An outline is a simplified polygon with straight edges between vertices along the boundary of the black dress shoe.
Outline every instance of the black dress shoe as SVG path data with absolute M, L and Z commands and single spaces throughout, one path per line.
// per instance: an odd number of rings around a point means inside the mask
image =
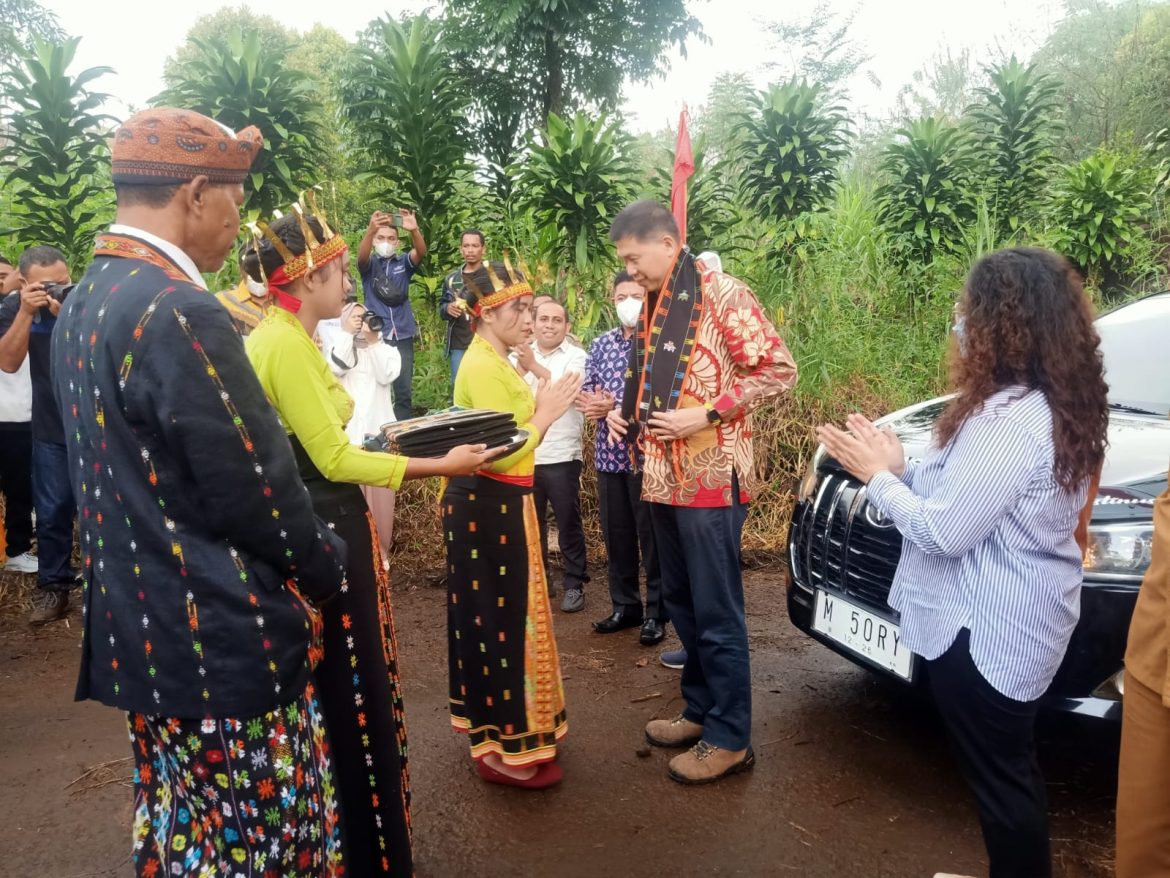
M 641 625 L 640 641 L 642 645 L 649 646 L 655 645 L 661 642 L 665 637 L 665 629 L 664 625 L 661 621 L 654 619 L 646 619 Z
M 596 632 L 606 634 L 643 625 L 641 614 L 636 616 L 619 611 L 614 613 L 608 618 L 593 623 L 593 627 Z

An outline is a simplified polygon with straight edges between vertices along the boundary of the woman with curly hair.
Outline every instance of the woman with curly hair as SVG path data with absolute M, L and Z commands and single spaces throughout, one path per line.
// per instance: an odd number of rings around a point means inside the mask
M 975 795 L 993 878 L 1041 878 L 1052 874 L 1045 789 L 1036 754 L 1033 728 L 1038 703 L 1058 669 L 1078 618 L 1082 567 L 1079 520 L 1103 461 L 1108 423 L 1107 392 L 1093 310 L 1074 269 L 1064 258 L 1044 250 L 1018 248 L 996 251 L 974 265 L 958 304 L 950 370 L 957 393 L 939 421 L 923 461 L 906 460 L 898 438 L 856 414 L 847 419 L 848 433 L 826 424 L 816 432 L 830 454 L 866 485 L 867 501 L 900 530 L 905 543 L 888 602 L 901 614 L 902 642 L 924 659 L 928 680 L 964 777 Z

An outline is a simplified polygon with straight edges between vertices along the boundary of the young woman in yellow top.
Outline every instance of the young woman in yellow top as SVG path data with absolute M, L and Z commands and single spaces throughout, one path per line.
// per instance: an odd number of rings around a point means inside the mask
M 448 554 L 450 705 L 452 726 L 469 734 L 471 753 L 483 780 L 529 788 L 544 788 L 561 780 L 561 769 L 556 763 L 557 743 L 567 731 L 564 697 L 532 492 L 535 450 L 549 426 L 567 410 L 579 393 L 582 375 L 571 373 L 534 394 L 507 358 L 512 348 L 525 342 L 532 328 L 532 291 L 522 275 L 497 262 L 464 276 L 466 300 L 475 324 L 475 333 L 456 378 L 454 398 L 458 406 L 511 412 L 529 438 L 520 449 L 491 463 L 477 475 L 450 480 L 441 502 Z
M 377 534 L 358 484 L 398 487 L 403 479 L 473 473 L 490 458 L 482 446 L 461 446 L 439 460 L 414 459 L 367 451 L 350 443 L 343 427 L 353 414 L 353 401 L 338 382 L 312 339 L 319 320 L 339 316 L 351 289 L 346 244 L 312 217 L 290 215 L 276 220 L 246 260 L 247 274 L 268 284 L 273 301 L 263 321 L 246 339 L 247 351 L 266 394 L 286 428 L 317 515 L 329 524 L 348 545 L 347 583 L 339 596 L 322 607 L 323 655 L 314 672 L 335 759 L 338 797 L 342 803 L 344 862 L 352 876 L 412 876 L 406 742 L 387 574 L 383 567 Z

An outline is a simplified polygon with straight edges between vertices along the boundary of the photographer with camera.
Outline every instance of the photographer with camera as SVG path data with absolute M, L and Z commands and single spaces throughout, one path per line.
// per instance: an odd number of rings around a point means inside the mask
M 76 507 L 68 474 L 64 429 L 51 384 L 50 349 L 52 335 L 61 306 L 73 288 L 64 254 L 52 246 L 35 246 L 24 251 L 19 260 L 19 271 L 24 283 L 19 292 L 10 293 L 0 305 L 0 371 L 16 373 L 28 357 L 32 386 L 32 483 L 38 550 L 38 587 L 30 620 L 35 626 L 63 617 L 68 610 L 70 591 L 77 585 L 78 573 L 70 567 Z
M 451 385 L 453 389 L 462 358 L 470 344 L 474 334 L 471 316 L 462 298 L 464 274 L 473 274 L 482 266 L 485 248 L 485 239 L 482 231 L 472 228 L 462 231 L 460 249 L 464 262 L 462 268 L 451 272 L 444 281 L 439 306 L 440 317 L 448 324 L 446 335 L 446 355 L 449 360 Z
M 419 268 L 427 252 L 427 245 L 419 229 L 417 217 L 411 210 L 402 210 L 392 213 L 374 211 L 358 249 L 358 266 L 367 307 L 384 321 L 382 338 L 399 352 L 402 370 L 393 384 L 393 409 L 397 419 L 403 420 L 411 417 L 414 340 L 418 333 L 418 327 L 409 298 L 410 281 Z M 407 253 L 399 253 L 402 232 L 410 232 L 412 247 Z
M 345 308 L 339 318 L 320 321 L 318 328 L 322 351 L 332 371 L 354 401 L 354 412 L 345 429 L 351 443 L 362 447 L 367 436 L 380 434 L 382 425 L 396 420 L 389 389 L 402 370 L 399 350 L 383 341 L 384 319 L 353 299 Z M 394 490 L 386 487 L 362 485 L 361 488 L 374 519 L 385 559 L 392 543 L 394 512 Z

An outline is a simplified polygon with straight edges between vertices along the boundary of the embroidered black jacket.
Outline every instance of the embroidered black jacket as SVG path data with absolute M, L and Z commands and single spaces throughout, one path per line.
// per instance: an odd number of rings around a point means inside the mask
M 52 340 L 53 383 L 64 421 L 70 473 L 79 509 L 86 617 L 78 699 L 90 698 L 128 710 L 170 717 L 249 717 L 287 703 L 300 695 L 312 665 L 317 614 L 309 602 L 326 599 L 342 587 L 345 544 L 315 519 L 286 435 L 264 395 L 226 310 L 160 252 L 137 238 L 110 235 L 99 238 L 94 262 L 63 307 Z

